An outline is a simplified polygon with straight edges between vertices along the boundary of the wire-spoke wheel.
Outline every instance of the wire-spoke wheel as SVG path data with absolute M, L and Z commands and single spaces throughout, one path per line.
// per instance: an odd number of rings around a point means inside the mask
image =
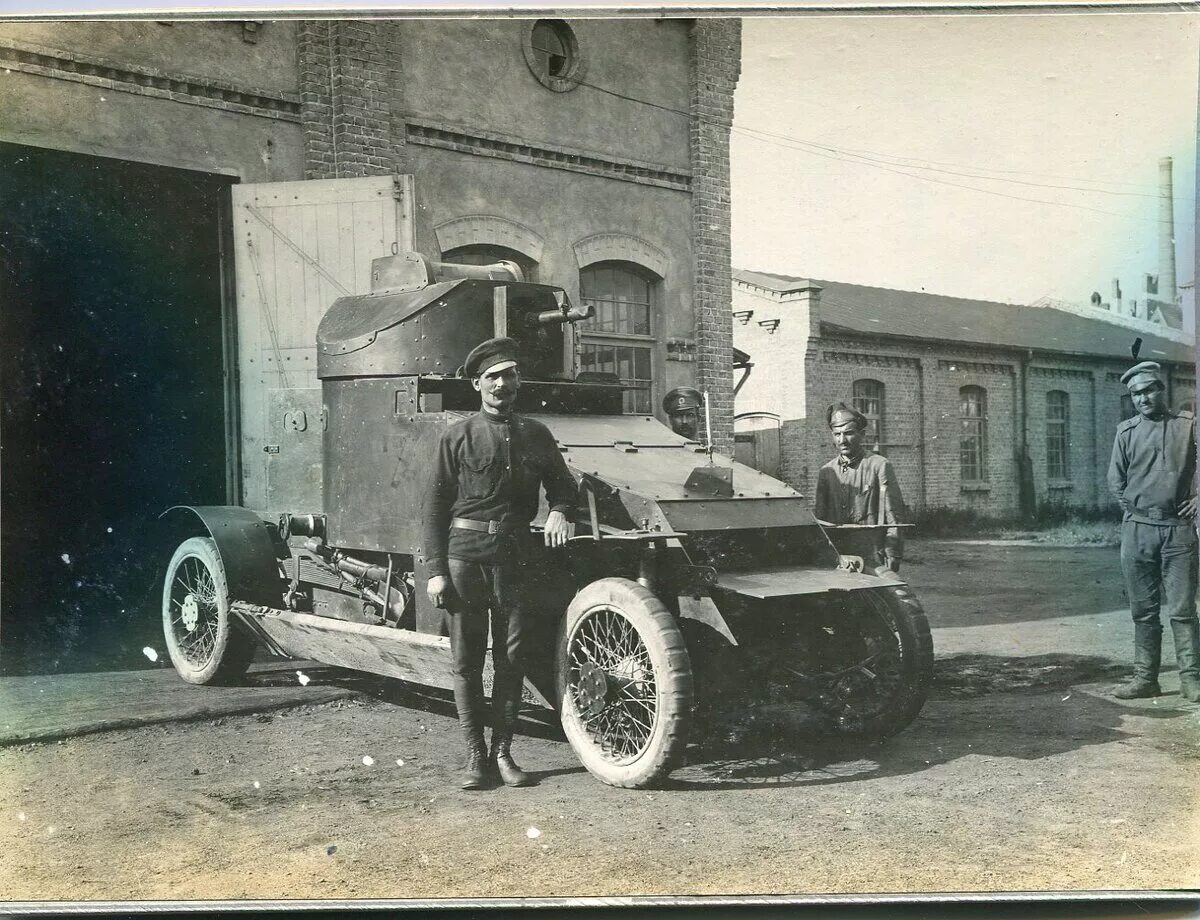
M 679 762 L 684 752 L 693 699 L 692 669 L 683 637 L 673 617 L 651 591 L 625 578 L 605 578 L 588 585 L 575 596 L 564 618 L 558 642 L 557 679 L 561 718 L 565 733 L 584 766 L 595 776 L 609 785 L 633 788 L 645 788 L 664 778 Z
M 164 635 L 170 659 L 180 676 L 187 682 L 198 684 L 220 683 L 236 679 L 246 672 L 254 651 L 253 639 L 235 626 L 231 619 L 228 591 L 224 568 L 214 542 L 210 538 L 194 537 L 181 543 L 168 565 L 164 583 L 162 613 Z

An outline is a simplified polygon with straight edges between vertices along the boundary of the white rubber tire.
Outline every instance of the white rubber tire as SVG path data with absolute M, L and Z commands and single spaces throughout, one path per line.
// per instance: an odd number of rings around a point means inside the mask
M 243 676 L 254 654 L 254 639 L 232 623 L 228 588 L 224 567 L 214 541 L 206 537 L 193 537 L 184 541 L 176 550 L 167 567 L 163 586 L 162 621 L 165 640 L 170 660 L 183 681 L 200 685 L 230 683 Z M 189 645 L 188 636 L 190 631 L 182 620 L 182 607 L 189 603 L 193 610 L 199 607 L 212 635 L 211 647 L 198 649 Z M 204 600 L 197 602 L 199 593 L 188 589 L 189 582 L 195 587 L 205 579 Z
M 560 628 L 556 654 L 556 684 L 562 726 L 582 765 L 607 785 L 628 788 L 648 788 L 662 781 L 683 760 L 694 702 L 693 677 L 689 655 L 681 632 L 670 612 L 650 590 L 628 579 L 614 577 L 597 580 L 578 592 L 568 608 Z M 633 627 L 647 654 L 655 682 L 655 714 L 649 737 L 635 756 L 613 757 L 598 741 L 577 708 L 572 685 L 571 650 L 582 626 L 591 618 L 609 611 L 615 612 Z

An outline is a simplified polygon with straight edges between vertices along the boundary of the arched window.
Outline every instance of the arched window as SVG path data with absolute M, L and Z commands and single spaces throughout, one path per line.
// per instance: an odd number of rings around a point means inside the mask
M 1069 478 L 1069 437 L 1070 429 L 1069 406 L 1069 394 L 1064 391 L 1053 390 L 1046 393 L 1046 446 L 1047 478 L 1053 480 L 1064 480 Z
M 487 244 L 471 244 L 448 250 L 442 254 L 442 261 L 458 264 L 479 265 L 486 265 L 501 261 L 510 261 L 516 263 L 522 270 L 526 281 L 537 282 L 537 262 L 520 252 L 503 246 Z
M 871 379 L 858 379 L 852 383 L 852 405 L 867 418 L 866 444 L 878 451 L 883 442 L 884 393 L 885 389 L 883 382 Z
M 960 389 L 960 462 L 961 478 L 963 483 L 977 483 L 986 482 L 988 478 L 987 437 L 987 410 L 986 389 L 976 386 L 965 386 Z
M 1123 421 L 1133 417 L 1137 413 L 1133 403 L 1132 397 L 1128 393 L 1120 395 L 1119 416 L 1119 421 Z
M 593 307 L 594 317 L 580 323 L 581 341 L 581 372 L 601 372 L 615 374 L 622 382 L 640 387 L 624 392 L 624 412 L 631 414 L 649 414 L 653 412 L 653 320 L 656 286 L 653 276 L 633 263 L 617 262 L 600 262 L 580 270 L 580 288 L 582 302 Z

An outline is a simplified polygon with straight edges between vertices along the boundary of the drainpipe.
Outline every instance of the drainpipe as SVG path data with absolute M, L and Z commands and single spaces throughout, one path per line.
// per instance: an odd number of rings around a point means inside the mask
M 1029 422 L 1028 391 L 1029 364 L 1034 353 L 1030 350 L 1020 357 L 1018 364 L 1019 377 L 1018 388 L 1020 403 L 1020 410 L 1018 415 L 1019 431 L 1019 442 L 1017 462 L 1018 505 L 1021 515 L 1030 515 L 1036 511 L 1036 496 L 1032 473 L 1032 465 L 1028 451 L 1028 426 Z
M 928 468 L 927 464 L 928 454 L 928 448 L 926 440 L 926 397 L 925 362 L 921 359 L 917 359 L 917 372 L 918 438 L 920 481 L 920 506 L 923 513 L 928 508 Z

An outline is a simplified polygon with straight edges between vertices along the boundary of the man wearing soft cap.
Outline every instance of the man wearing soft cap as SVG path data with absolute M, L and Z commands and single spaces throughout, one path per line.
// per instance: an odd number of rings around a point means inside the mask
M 861 412 L 843 403 L 829 406 L 826 417 L 837 455 L 818 471 L 814 511 L 818 519 L 831 524 L 892 525 L 881 531 L 867 531 L 860 539 L 844 538 L 839 540 L 840 546 L 859 544 L 865 563 L 875 574 L 884 575 L 898 572 L 903 554 L 903 540 L 898 525 L 905 522 L 906 512 L 898 481 L 891 463 L 880 454 L 866 454 L 864 443 L 868 420 Z
M 1158 680 L 1162 634 L 1160 612 L 1165 611 L 1171 626 L 1180 677 L 1180 695 L 1187 700 L 1200 703 L 1200 635 L 1196 607 L 1198 560 L 1195 520 L 1197 511 L 1195 419 L 1191 412 L 1172 410 L 1167 404 L 1161 366 L 1154 362 L 1141 362 L 1124 373 L 1120 379 L 1129 391 L 1137 414 L 1118 425 L 1108 474 L 1109 484 L 1123 512 L 1120 558 L 1134 625 L 1134 679 L 1113 693 L 1120 700 L 1159 696 L 1161 692 Z
M 531 548 L 530 523 L 538 512 L 540 487 L 544 486 L 550 511 L 543 531 L 546 547 L 562 547 L 569 538 L 577 488 L 549 428 L 512 411 L 520 384 L 516 341 L 504 337 L 487 340 L 470 351 L 462 369 L 482 398 L 480 412 L 447 428 L 439 441 L 424 508 L 424 542 L 428 575 L 427 592 L 434 606 L 448 610 L 456 708 L 468 747 L 463 789 L 480 789 L 496 774 L 507 786 L 528 786 L 533 780 L 512 759 L 510 747 L 520 708 L 529 615 L 522 603 L 521 568 Z M 492 747 L 490 759 L 484 741 L 483 670 L 490 615 L 494 672 L 492 699 Z

